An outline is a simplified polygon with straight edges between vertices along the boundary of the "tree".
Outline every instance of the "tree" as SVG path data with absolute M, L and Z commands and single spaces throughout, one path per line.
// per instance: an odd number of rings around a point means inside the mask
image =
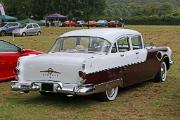
M 102 15 L 104 14 L 105 4 L 105 0 L 24 0 L 26 1 L 18 0 L 1 0 L 2 3 L 4 3 L 6 11 L 9 15 L 15 16 L 21 19 L 32 17 L 36 19 L 42 19 L 47 15 L 55 12 L 60 13 L 66 15 L 70 18 L 76 18 L 85 19 L 88 13 L 90 18 L 94 18 L 100 15 Z

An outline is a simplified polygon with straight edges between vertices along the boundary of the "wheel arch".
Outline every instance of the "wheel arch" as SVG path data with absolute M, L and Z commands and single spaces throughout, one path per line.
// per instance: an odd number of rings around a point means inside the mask
M 6 30 L 2 30 L 1 33 L 4 32 L 6 35 L 7 31 Z

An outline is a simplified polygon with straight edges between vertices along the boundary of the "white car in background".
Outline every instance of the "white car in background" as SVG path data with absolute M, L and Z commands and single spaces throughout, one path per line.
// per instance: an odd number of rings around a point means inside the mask
M 35 23 L 28 23 L 24 25 L 23 24 L 20 28 L 13 30 L 13 32 L 12 33 L 16 36 L 20 36 L 35 35 L 40 35 L 41 33 L 41 29 L 39 25 Z

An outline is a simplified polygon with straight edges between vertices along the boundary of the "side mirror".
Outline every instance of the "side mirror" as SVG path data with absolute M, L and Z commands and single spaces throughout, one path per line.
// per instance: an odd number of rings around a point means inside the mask
M 18 48 L 18 52 L 22 54 L 24 53 L 24 50 L 22 48 Z

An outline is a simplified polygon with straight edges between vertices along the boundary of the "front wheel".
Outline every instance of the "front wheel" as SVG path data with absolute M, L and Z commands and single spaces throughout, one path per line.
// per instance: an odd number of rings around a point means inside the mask
M 115 100 L 116 96 L 117 98 L 118 92 L 118 87 L 117 87 L 110 89 L 105 91 L 105 92 L 99 94 L 100 99 L 104 101 L 111 101 Z
M 39 93 L 43 96 L 49 96 L 53 94 L 52 92 L 39 91 Z
M 155 78 L 155 81 L 158 82 L 165 82 L 166 81 L 167 73 L 167 67 L 165 62 L 164 61 L 161 63 L 161 67 L 158 73 Z
M 39 30 L 37 33 L 37 36 L 41 35 L 41 32 Z
M 1 36 L 5 36 L 6 34 L 6 32 L 5 31 L 1 31 Z

